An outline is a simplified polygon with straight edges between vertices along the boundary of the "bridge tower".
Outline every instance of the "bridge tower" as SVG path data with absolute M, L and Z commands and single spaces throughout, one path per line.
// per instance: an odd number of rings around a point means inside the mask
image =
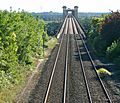
M 68 14 L 69 10 L 73 16 L 77 19 L 78 17 L 78 6 L 74 6 L 74 9 L 69 9 L 68 7 L 68 10 L 66 6 L 63 6 L 63 18 L 65 18 Z
M 63 17 L 64 19 L 67 15 L 68 14 L 66 9 L 68 8 L 65 6 L 63 6 Z
M 78 6 L 74 6 L 74 14 L 75 18 L 78 18 Z

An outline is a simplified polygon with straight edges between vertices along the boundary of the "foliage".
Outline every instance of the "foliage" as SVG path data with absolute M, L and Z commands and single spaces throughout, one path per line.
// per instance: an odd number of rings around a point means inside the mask
M 37 16 L 41 19 L 45 20 L 46 21 L 62 21 L 63 17 L 62 13 L 59 13 L 50 11 L 50 12 L 34 13 L 33 11 L 32 15 L 35 17 L 37 17 Z
M 44 32 L 44 25 L 45 25 L 43 21 L 38 19 L 36 19 L 30 15 L 30 14 L 23 11 L 21 12 L 16 13 L 16 12 L 1 11 L 0 14 L 0 19 L 1 17 L 0 24 L 0 53 L 1 57 L 0 62 L 0 66 L 1 68 L 5 68 L 7 69 L 13 66 L 14 68 L 14 64 L 21 63 L 31 63 L 31 56 L 39 50 L 39 55 L 43 55 L 41 54 L 42 52 L 41 48 L 42 46 L 42 35 Z
M 120 48 L 120 28 L 119 30 L 120 26 L 120 14 L 117 10 L 117 12 L 111 12 L 111 14 L 104 15 L 98 18 L 99 17 L 96 17 L 92 18 L 91 29 L 89 32 L 88 36 L 90 41 L 93 45 L 94 49 L 99 53 L 101 54 L 101 53 L 105 55 L 110 59 L 115 60 L 113 59 L 119 60 L 116 58 L 119 58 L 120 54 L 119 56 Z
M 103 49 L 104 49 L 106 43 L 104 43 L 106 42 L 102 40 L 99 30 L 100 29 L 100 25 L 101 25 L 104 19 L 103 17 L 93 17 L 91 20 L 91 25 L 88 35 L 89 40 L 92 44 L 95 50 L 101 54 L 102 53 L 100 52 L 105 53 Z
M 51 39 L 47 42 L 46 43 L 46 47 L 47 45 L 49 49 L 53 49 L 57 43 L 57 39 L 55 37 L 53 38 L 54 37 L 50 38 Z
M 100 25 L 100 31 L 101 37 L 105 42 L 106 40 L 107 45 L 106 43 L 106 47 L 111 45 L 112 43 L 113 42 L 119 39 L 120 37 L 120 14 L 117 10 L 117 12 L 113 12 L 109 15 L 107 15 L 102 23 L 102 25 Z
M 50 22 L 46 24 L 47 32 L 49 35 L 50 36 L 57 35 L 55 34 L 59 31 L 60 25 L 63 23 L 59 22 Z
M 5 73 L 5 71 L 0 71 L 0 103 L 12 103 L 15 98 L 18 92 L 19 93 L 20 91 L 22 86 L 23 88 L 25 84 L 25 82 L 28 80 L 26 79 L 28 75 L 30 72 L 30 68 L 33 68 L 29 65 L 23 65 L 25 66 L 21 65 L 19 65 L 14 68 L 6 72 L 8 73 Z
M 108 47 L 106 51 L 106 53 L 107 57 L 111 59 L 114 58 L 118 58 L 120 55 L 120 42 L 118 42 L 114 41 L 111 46 Z
M 46 32 L 44 31 L 45 25 L 44 21 L 37 18 L 35 18 L 30 14 L 26 12 L 22 11 L 20 12 L 12 11 L 12 8 L 9 13 L 7 10 L 1 11 L 0 12 L 0 91 L 5 91 L 6 89 L 10 89 L 9 88 L 19 84 L 23 81 L 23 74 L 26 73 L 27 69 L 31 70 L 33 60 L 32 60 L 36 55 L 40 57 L 43 55 L 42 49 L 43 44 L 43 40 L 42 36 L 44 33 L 46 42 L 48 40 L 48 36 Z M 1 92 L 0 93 L 1 96 Z M 1 97 L 0 98 L 1 100 Z
M 79 18 L 80 23 L 84 28 L 84 29 L 86 32 L 87 34 L 90 30 L 91 24 L 91 17 L 83 17 Z

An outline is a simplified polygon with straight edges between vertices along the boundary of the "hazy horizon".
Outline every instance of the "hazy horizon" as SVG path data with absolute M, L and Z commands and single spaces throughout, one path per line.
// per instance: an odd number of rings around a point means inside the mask
M 43 12 L 30 12 L 33 13 L 52 13 L 50 12 L 55 13 L 63 13 L 61 12 L 57 12 L 51 11 L 45 12 L 47 11 Z M 111 11 L 105 12 L 81 12 L 83 11 L 77 13 L 109 13 Z
M 62 13 L 62 8 L 63 6 L 67 6 L 68 8 L 73 9 L 75 5 L 79 7 L 78 11 L 81 12 L 96 12 L 94 13 L 110 12 L 110 10 L 117 11 L 115 10 L 120 10 L 119 1 L 120 0 L 114 0 L 116 1 L 110 0 L 101 1 L 99 0 L 90 0 L 92 1 L 88 0 L 53 0 L 49 1 L 41 0 L 24 0 L 24 2 L 21 0 L 4 0 L 4 1 L 2 0 L 0 4 L 0 10 L 5 10 L 5 9 L 9 11 L 11 5 L 12 9 L 18 11 L 18 8 L 22 9 L 20 10 L 24 9 L 25 11 L 32 12 L 40 13 L 45 12 L 51 12 L 49 11 L 55 12 Z

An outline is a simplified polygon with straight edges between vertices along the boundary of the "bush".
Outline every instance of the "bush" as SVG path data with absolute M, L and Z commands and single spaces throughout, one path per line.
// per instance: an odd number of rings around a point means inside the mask
M 4 11 L 0 11 L 0 103 L 1 101 L 1 95 L 3 96 L 7 88 L 8 89 L 13 88 L 14 85 L 18 86 L 21 82 L 25 81 L 23 79 L 26 74 L 23 73 L 27 73 L 28 69 L 32 67 L 33 59 L 35 56 L 36 55 L 40 57 L 43 55 L 42 52 L 43 40 L 42 35 L 44 34 L 46 35 L 45 40 L 49 39 L 48 38 L 48 36 L 46 32 L 44 31 L 45 25 L 44 21 L 37 18 L 35 18 L 30 14 L 26 12 L 22 11 L 20 12 L 12 11 L 12 10 L 9 12 L 5 10 Z M 30 69 L 29 70 L 30 72 Z
M 37 53 L 40 56 L 44 55 L 42 53 L 43 38 L 42 40 L 42 37 L 43 33 L 46 35 L 45 41 L 46 40 L 47 40 L 46 38 L 48 38 L 47 34 L 44 31 L 45 24 L 43 20 L 40 20 L 37 18 L 32 17 L 32 15 L 26 12 L 22 11 L 23 12 L 9 11 L 11 12 L 5 11 L 0 11 L 0 19 L 1 17 L 0 24 L 0 60 L 0 69 L 6 71 L 10 68 L 11 68 L 15 67 L 18 63 L 22 63 L 31 64 L 32 62 L 32 56 Z
M 118 42 L 114 41 L 111 46 L 108 47 L 106 51 L 106 54 L 108 58 L 113 59 L 111 58 L 116 58 L 120 56 L 120 42 Z
M 119 58 L 120 54 L 120 15 L 119 11 L 115 12 L 111 12 L 111 14 L 107 14 L 106 16 L 98 17 L 100 18 L 94 17 L 92 20 L 91 31 L 89 33 L 89 39 L 91 42 L 95 50 L 100 54 L 107 55 L 105 56 L 112 60 L 116 59 L 118 62 L 117 58 Z
M 105 44 L 104 42 L 103 44 L 103 42 L 99 36 L 97 37 L 95 37 L 93 41 L 93 46 L 94 48 L 97 52 L 102 54 L 103 53 L 105 52 L 102 50 Z
M 117 12 L 113 12 L 110 14 L 106 16 L 104 20 L 100 26 L 100 32 L 102 40 L 103 40 L 107 43 L 106 46 L 106 50 L 107 48 L 107 47 L 111 45 L 113 43 L 111 42 L 117 41 L 120 37 L 120 14 L 117 10 Z

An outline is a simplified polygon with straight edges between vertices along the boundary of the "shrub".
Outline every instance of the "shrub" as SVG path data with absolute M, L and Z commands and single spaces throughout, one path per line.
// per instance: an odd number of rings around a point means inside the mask
M 108 47 L 106 51 L 106 54 L 108 58 L 113 59 L 111 58 L 116 58 L 120 56 L 120 42 L 118 42 L 114 41 L 111 46 Z
M 104 20 L 100 26 L 100 33 L 102 40 L 106 41 L 107 45 L 106 43 L 106 50 L 107 48 L 107 47 L 111 45 L 113 43 L 111 42 L 117 41 L 120 37 L 120 14 L 117 10 L 117 12 L 113 12 L 110 14 L 106 16 Z

